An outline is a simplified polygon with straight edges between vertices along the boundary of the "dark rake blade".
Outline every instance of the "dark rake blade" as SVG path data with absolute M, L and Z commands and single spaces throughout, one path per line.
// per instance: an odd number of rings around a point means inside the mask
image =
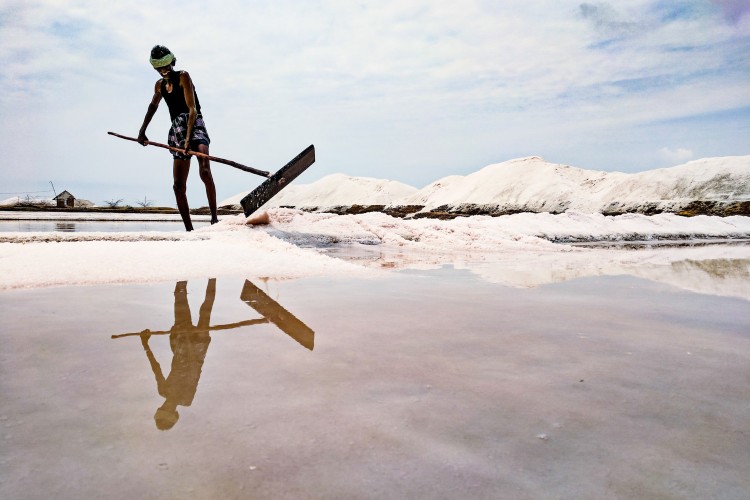
M 310 166 L 315 162 L 315 150 L 314 145 L 311 145 L 303 151 L 240 201 L 246 217 L 252 214 L 290 183 Z

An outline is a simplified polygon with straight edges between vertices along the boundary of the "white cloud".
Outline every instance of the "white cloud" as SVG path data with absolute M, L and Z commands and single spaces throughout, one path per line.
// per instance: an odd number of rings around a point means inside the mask
M 659 157 L 670 166 L 681 164 L 686 162 L 694 158 L 694 154 L 691 150 L 684 148 L 673 149 L 666 147 L 659 149 L 658 153 Z
M 624 4 L 517 1 L 512 2 L 397 0 L 354 2 L 340 0 L 256 2 L 229 0 L 208 3 L 188 1 L 103 3 L 84 0 L 31 0 L 6 3 L 0 10 L 0 65 L 0 135 L 6 140 L 0 172 L 4 179 L 68 176 L 123 184 L 134 179 L 164 183 L 165 202 L 171 202 L 171 184 L 154 178 L 153 153 L 113 145 L 105 130 L 136 134 L 157 76 L 147 63 L 149 48 L 159 42 L 176 52 L 179 67 L 190 70 L 199 93 L 216 154 L 270 169 L 312 141 L 320 148 L 318 176 L 335 171 L 392 178 L 420 185 L 462 167 L 474 169 L 521 154 L 545 154 L 549 159 L 594 168 L 623 168 L 623 162 L 593 152 L 588 138 L 596 136 L 601 153 L 621 146 L 621 138 L 648 123 L 750 107 L 747 43 L 740 25 L 729 23 L 719 12 L 660 21 L 653 13 L 658 1 L 638 0 Z M 664 159 L 656 153 L 657 145 L 674 143 L 674 136 L 639 146 L 637 159 L 652 159 L 637 169 L 657 166 Z M 165 110 L 160 110 L 148 132 L 156 141 L 166 135 Z M 698 154 L 721 155 L 707 144 L 688 144 Z M 92 166 L 92 158 L 106 158 L 106 168 Z M 26 170 L 12 167 L 20 162 L 35 166 Z M 169 159 L 158 155 L 158 165 Z

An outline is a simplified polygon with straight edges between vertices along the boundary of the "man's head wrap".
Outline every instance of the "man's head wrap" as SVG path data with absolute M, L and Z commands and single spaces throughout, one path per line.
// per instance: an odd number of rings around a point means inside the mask
M 153 67 L 156 68 L 167 66 L 175 60 L 175 55 L 169 52 L 162 57 L 157 59 L 152 57 L 150 58 L 150 62 Z
M 154 417 L 156 426 L 159 430 L 169 430 L 175 425 L 179 418 L 179 413 L 175 410 L 169 410 L 161 407 L 156 410 Z
M 150 62 L 154 68 L 158 68 L 166 66 L 173 64 L 176 60 L 174 55 L 166 46 L 160 45 L 155 45 L 152 49 L 150 53 Z

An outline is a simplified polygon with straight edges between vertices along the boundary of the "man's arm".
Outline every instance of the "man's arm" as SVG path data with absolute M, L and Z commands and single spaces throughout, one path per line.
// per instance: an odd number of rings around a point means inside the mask
M 165 383 L 165 379 L 159 364 L 149 347 L 148 342 L 150 334 L 145 332 L 149 331 L 147 329 L 140 333 L 142 345 L 145 351 L 155 377 L 157 385 L 157 391 L 161 396 L 166 397 L 164 389 Z
M 195 105 L 195 93 L 192 81 L 187 71 L 182 71 L 180 75 L 180 82 L 184 90 L 185 102 L 189 111 L 186 136 L 184 147 L 185 154 L 188 151 L 191 137 L 197 115 L 197 111 Z
M 161 99 L 161 79 L 155 83 L 154 95 L 151 102 L 148 107 L 143 123 L 138 135 L 138 142 L 145 146 L 145 143 L 148 139 L 145 134 L 147 128 L 154 115 L 158 108 L 159 103 Z

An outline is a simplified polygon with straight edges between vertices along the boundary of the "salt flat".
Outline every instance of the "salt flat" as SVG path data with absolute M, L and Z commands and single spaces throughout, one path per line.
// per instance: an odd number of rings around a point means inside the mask
M 731 262 L 750 258 L 750 245 L 699 245 L 703 242 L 750 240 L 750 217 L 699 217 L 688 218 L 667 214 L 648 216 L 631 214 L 611 218 L 596 214 L 521 214 L 499 217 L 469 217 L 446 221 L 424 219 L 406 220 L 375 213 L 343 216 L 280 208 L 269 210 L 271 224 L 250 227 L 242 215 L 224 216 L 218 225 L 203 227 L 191 233 L 177 231 L 1 233 L 0 238 L 0 289 L 116 283 L 156 282 L 192 278 L 236 275 L 282 279 L 325 275 L 375 277 L 397 270 L 434 268 L 446 265 L 468 269 L 491 281 L 524 287 L 588 276 L 623 274 L 652 277 L 678 284 L 682 281 L 673 271 L 688 261 Z M 684 283 L 685 288 L 724 291 L 732 295 L 750 298 L 747 267 L 739 267 L 733 272 Z M 646 248 L 639 251 L 577 247 L 572 242 L 625 242 L 631 241 L 692 244 L 691 248 Z

